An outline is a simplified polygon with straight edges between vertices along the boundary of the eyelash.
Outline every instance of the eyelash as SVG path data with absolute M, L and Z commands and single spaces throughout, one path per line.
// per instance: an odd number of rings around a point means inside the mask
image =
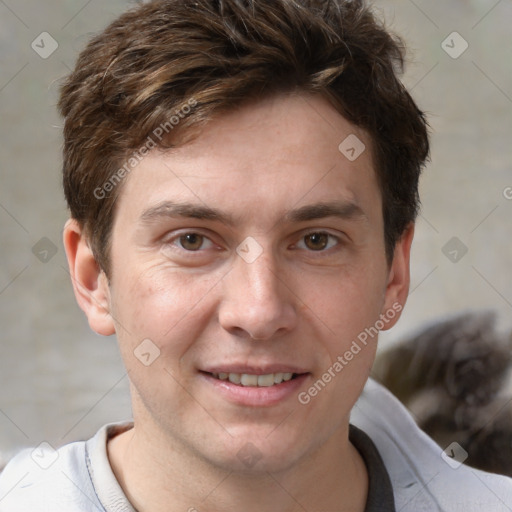
M 195 253 L 199 254 L 203 253 L 205 249 L 189 250 L 184 248 L 181 244 L 180 240 L 187 235 L 194 235 L 202 237 L 203 243 L 207 241 L 210 245 L 210 249 L 216 245 L 207 235 L 197 231 L 185 231 L 177 234 L 166 242 L 166 245 L 171 246 L 182 252 L 185 252 L 191 255 Z M 310 253 L 320 253 L 318 254 L 326 253 L 335 247 L 339 246 L 341 242 L 340 238 L 326 231 L 318 230 L 312 230 L 302 235 L 297 243 L 291 246 L 295 248 L 300 243 L 304 243 L 304 241 L 308 236 L 315 235 L 327 235 L 329 239 L 327 248 L 322 249 L 317 251 L 309 249 L 306 247 L 301 247 L 300 250 L 305 250 Z M 328 245 L 334 239 L 335 244 Z
M 316 231 L 314 230 L 304 234 L 300 238 L 300 242 L 304 242 L 307 237 L 313 235 L 327 235 L 330 240 L 335 240 L 335 246 L 331 245 L 324 249 L 316 251 L 312 250 L 308 250 L 308 252 L 315 253 L 326 253 L 334 247 L 339 246 L 341 242 L 340 238 L 326 231 Z
M 176 251 L 190 255 L 198 254 L 204 253 L 204 251 L 215 247 L 216 244 L 213 242 L 209 236 L 199 231 L 183 231 L 176 234 L 171 238 L 164 241 L 164 247 L 167 248 L 169 247 Z M 194 235 L 198 236 L 202 238 L 202 245 L 207 242 L 211 245 L 206 249 L 201 248 L 195 251 L 186 249 L 181 245 L 181 239 L 188 235 Z
M 186 236 L 189 235 L 193 235 L 201 237 L 202 241 L 202 245 L 206 242 L 207 242 L 212 246 L 213 246 L 213 242 L 206 236 L 199 233 L 187 233 L 177 238 L 177 241 L 179 241 L 182 249 L 188 252 L 198 252 L 202 249 L 198 249 L 197 251 L 189 250 L 185 249 L 181 244 L 181 239 Z

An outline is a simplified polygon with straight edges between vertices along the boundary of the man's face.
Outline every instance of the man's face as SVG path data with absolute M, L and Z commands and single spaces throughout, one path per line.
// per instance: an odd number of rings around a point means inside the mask
M 351 349 L 353 341 L 392 307 L 397 295 L 393 280 L 397 273 L 385 258 L 382 206 L 367 135 L 349 123 L 321 97 L 281 96 L 245 107 L 211 121 L 196 140 L 166 153 L 153 151 L 130 173 L 118 202 L 112 237 L 110 297 L 110 310 L 132 386 L 134 417 L 137 425 L 157 442 L 170 443 L 227 469 L 249 467 L 278 471 L 328 445 L 328 440 L 346 434 L 349 414 L 365 383 L 375 355 L 376 337 Z M 353 162 L 337 148 L 350 135 L 356 135 L 367 147 Z M 331 379 L 314 393 L 307 392 L 330 369 Z M 353 357 L 349 360 L 343 355 L 352 349 Z M 342 369 L 334 365 L 342 356 Z

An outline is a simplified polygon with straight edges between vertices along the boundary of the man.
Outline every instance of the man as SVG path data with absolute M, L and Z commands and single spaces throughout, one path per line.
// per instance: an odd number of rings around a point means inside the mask
M 445 453 L 417 428 L 403 407 L 386 391 L 368 378 L 375 355 L 378 331 L 394 326 L 405 304 L 409 285 L 409 257 L 418 202 L 417 181 L 429 151 L 425 118 L 396 77 L 404 60 L 401 42 L 386 31 L 362 2 L 289 0 L 168 0 L 149 2 L 120 17 L 86 47 L 62 89 L 59 107 L 64 118 L 64 189 L 72 215 L 64 230 L 64 242 L 76 297 L 94 331 L 105 336 L 116 334 L 131 384 L 133 422 L 106 426 L 89 441 L 70 444 L 59 450 L 59 458 L 45 470 L 34 465 L 29 452 L 18 455 L 7 467 L 0 481 L 0 510 L 209 511 L 225 510 L 316 511 L 511 510 L 512 486 L 509 479 L 460 466 L 462 446 L 452 445 Z

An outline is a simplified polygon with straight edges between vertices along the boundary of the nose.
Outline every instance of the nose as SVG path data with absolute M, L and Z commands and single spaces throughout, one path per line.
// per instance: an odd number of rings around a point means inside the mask
M 267 340 L 293 330 L 297 323 L 297 313 L 296 300 L 284 275 L 279 275 L 279 270 L 271 255 L 265 253 L 250 263 L 237 256 L 233 268 L 223 280 L 223 294 L 219 309 L 219 321 L 222 327 L 232 334 L 240 336 L 247 336 L 255 340 Z

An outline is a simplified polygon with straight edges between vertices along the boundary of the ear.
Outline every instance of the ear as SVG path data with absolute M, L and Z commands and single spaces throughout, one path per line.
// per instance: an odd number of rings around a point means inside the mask
M 92 251 L 80 225 L 75 219 L 69 219 L 65 225 L 63 233 L 63 241 L 67 258 L 75 296 L 80 308 L 85 312 L 92 330 L 101 335 L 108 336 L 115 333 L 114 323 L 110 313 L 110 292 L 106 275 L 100 268 L 93 255 Z
M 412 222 L 406 229 L 400 239 L 395 246 L 393 258 L 389 272 L 388 281 L 385 292 L 385 298 L 383 308 L 381 312 L 386 318 L 385 327 L 381 330 L 387 330 L 394 326 L 400 317 L 406 302 L 409 290 L 410 282 L 410 254 L 411 246 L 414 234 L 414 225 Z M 393 311 L 393 316 L 390 315 Z

